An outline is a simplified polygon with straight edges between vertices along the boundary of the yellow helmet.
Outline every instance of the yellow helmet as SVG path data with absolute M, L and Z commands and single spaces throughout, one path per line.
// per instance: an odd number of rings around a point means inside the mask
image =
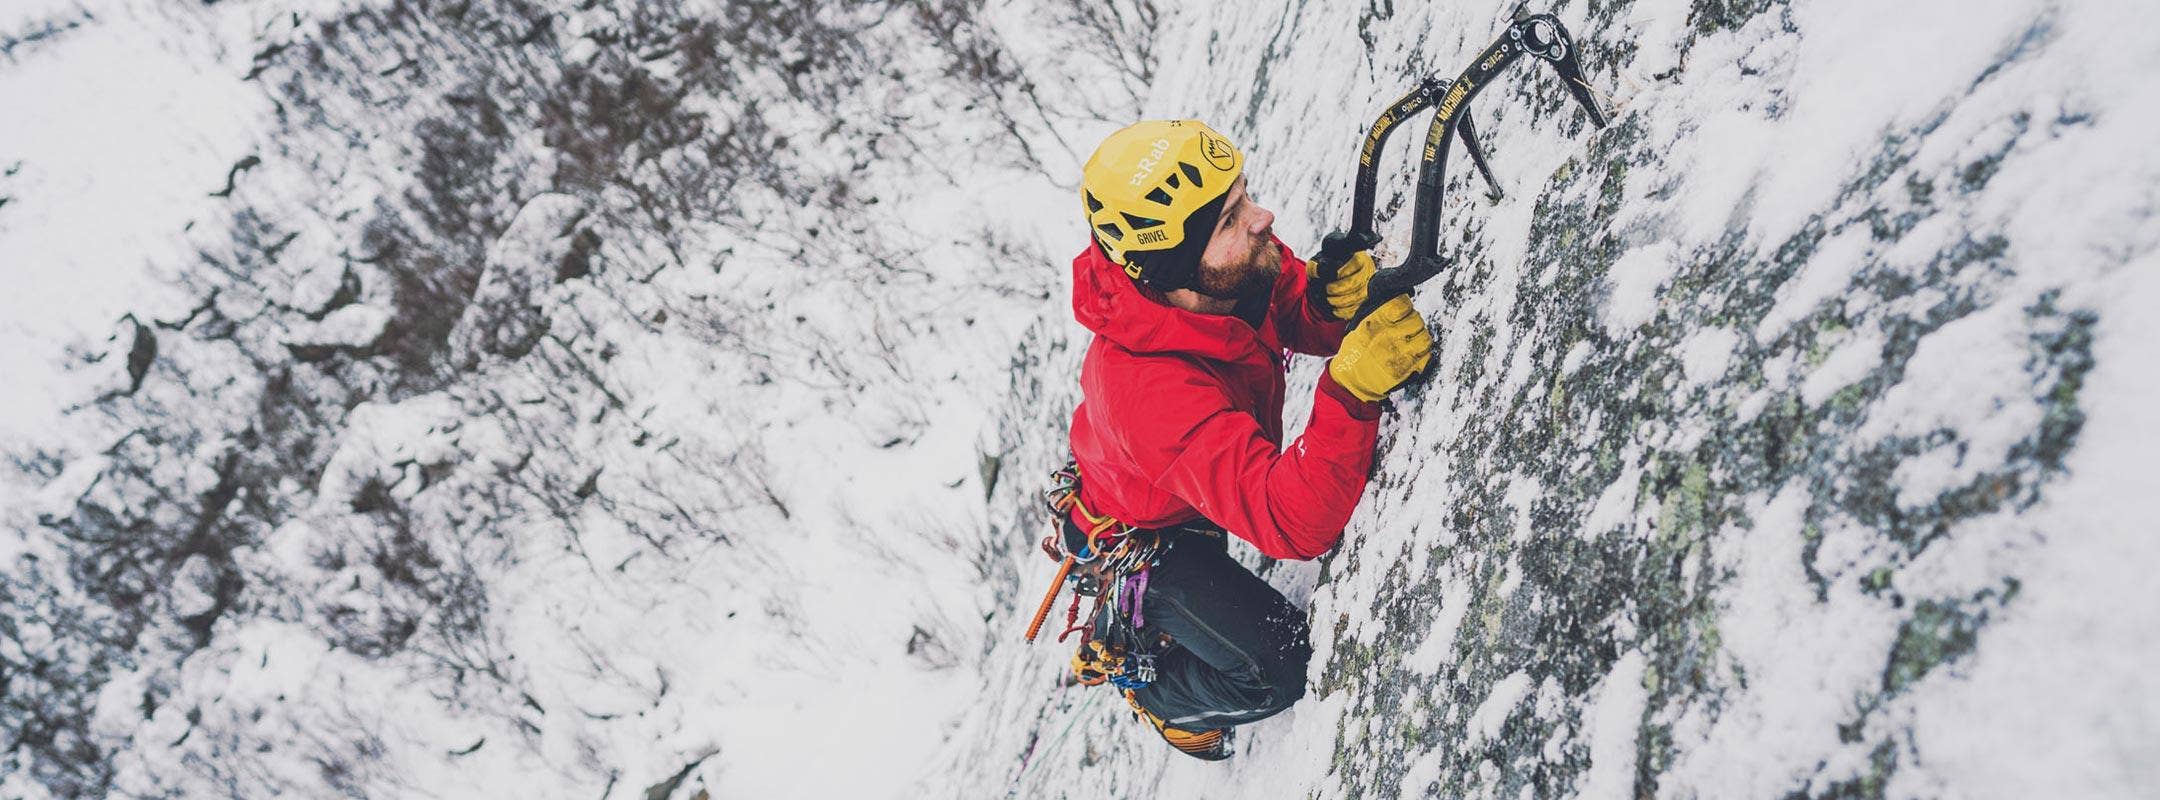
M 1082 199 L 1094 239 L 1111 261 L 1123 266 L 1128 276 L 1168 290 L 1189 286 L 1230 187 L 1242 170 L 1243 155 L 1224 137 L 1198 120 L 1151 120 L 1129 125 L 1106 138 L 1083 166 Z

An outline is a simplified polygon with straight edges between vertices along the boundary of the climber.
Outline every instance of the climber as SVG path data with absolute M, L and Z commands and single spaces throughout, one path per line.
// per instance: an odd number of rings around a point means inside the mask
M 1376 265 L 1368 252 L 1356 252 L 1325 285 L 1273 234 L 1273 216 L 1249 190 L 1241 153 L 1219 134 L 1197 120 L 1143 121 L 1109 135 L 1084 166 L 1081 195 L 1094 241 L 1073 260 L 1075 318 L 1094 334 L 1081 368 L 1082 401 L 1074 413 L 1069 437 L 1079 479 L 1065 546 L 1082 551 L 1071 531 L 1115 525 L 1160 538 L 1132 602 L 1141 656 L 1150 657 L 1148 681 L 1123 680 L 1127 702 L 1178 750 L 1210 761 L 1229 757 L 1229 727 L 1275 715 L 1303 696 L 1310 649 L 1304 612 L 1228 555 L 1226 531 L 1275 559 L 1314 559 L 1335 547 L 1363 491 L 1373 459 L 1381 399 L 1427 365 L 1432 338 L 1407 296 L 1395 298 L 1350 329 Z M 1321 374 L 1306 429 L 1286 450 L 1282 445 L 1286 364 L 1291 352 L 1332 357 Z

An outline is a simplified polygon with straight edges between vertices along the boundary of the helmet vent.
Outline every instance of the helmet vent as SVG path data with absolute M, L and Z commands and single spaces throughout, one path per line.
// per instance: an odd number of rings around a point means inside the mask
M 1113 241 L 1121 241 L 1123 236 L 1122 231 L 1112 224 L 1108 223 L 1104 223 L 1096 226 L 1096 229 Z
M 1185 175 L 1196 188 L 1204 188 L 1204 182 L 1198 169 L 1194 166 L 1188 163 L 1180 162 L 1179 166 Z
M 1168 176 L 1166 180 L 1166 185 L 1173 189 L 1180 188 L 1181 185 L 1179 176 L 1174 173 Z
M 1121 212 L 1121 215 L 1130 227 L 1137 230 L 1159 227 L 1165 223 L 1161 220 L 1136 216 L 1132 214 Z
M 1173 203 L 1171 197 L 1161 188 L 1157 188 L 1149 192 L 1145 198 L 1163 206 L 1169 206 Z
M 1086 205 L 1090 214 L 1100 212 L 1105 206 L 1090 192 L 1084 192 L 1084 197 Z

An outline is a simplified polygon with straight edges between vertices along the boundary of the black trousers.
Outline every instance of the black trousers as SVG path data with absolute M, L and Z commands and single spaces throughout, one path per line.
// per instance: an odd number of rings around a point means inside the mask
M 1288 708 L 1304 695 L 1306 670 L 1312 654 L 1305 615 L 1279 592 L 1227 555 L 1227 535 L 1218 530 L 1173 533 L 1173 544 L 1151 571 L 1143 601 L 1143 641 L 1167 633 L 1176 643 L 1157 658 L 1157 680 L 1135 692 L 1138 703 L 1174 727 L 1191 730 L 1227 727 L 1263 719 Z

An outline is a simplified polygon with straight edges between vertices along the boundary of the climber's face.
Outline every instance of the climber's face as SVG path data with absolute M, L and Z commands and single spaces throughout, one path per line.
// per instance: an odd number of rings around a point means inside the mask
M 1238 299 L 1256 292 L 1264 293 L 1270 290 L 1281 269 L 1281 251 L 1272 238 L 1273 213 L 1260 205 L 1248 194 L 1245 178 L 1241 175 L 1231 186 L 1216 227 L 1201 257 L 1197 292 L 1220 299 Z

